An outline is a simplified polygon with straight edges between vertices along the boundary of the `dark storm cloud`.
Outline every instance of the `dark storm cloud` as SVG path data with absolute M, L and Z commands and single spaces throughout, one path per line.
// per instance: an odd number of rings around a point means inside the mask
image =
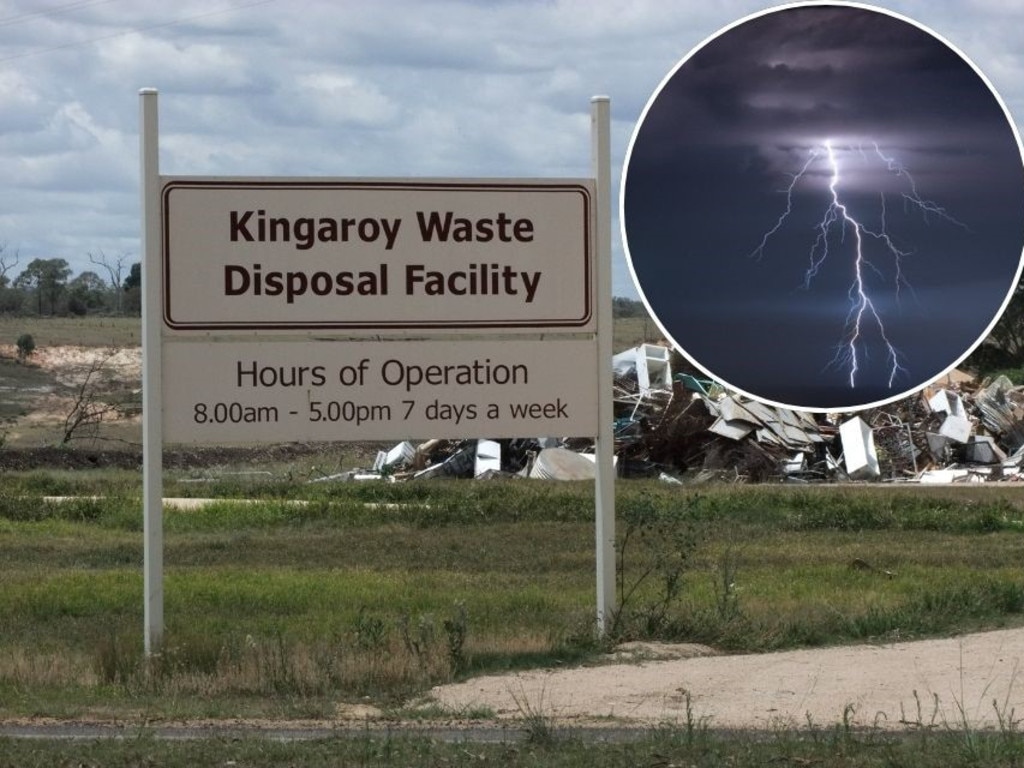
M 943 146 L 979 129 L 988 131 L 992 108 L 989 97 L 977 88 L 978 78 L 955 51 L 937 43 L 930 34 L 899 19 L 856 9 L 809 8 L 774 14 L 736 28 L 709 44 L 685 63 L 686 76 L 669 83 L 663 94 L 672 104 L 671 112 L 686 116 L 686 135 L 711 143 L 772 139 L 781 143 L 819 136 L 839 128 L 848 134 L 912 136 L 914 141 Z M 650 114 L 652 133 L 679 140 L 679 122 Z M 948 109 L 951 100 L 960 106 L 955 110 Z
M 851 258 L 852 234 L 833 235 L 829 255 L 802 291 L 820 224 L 828 208 L 835 159 L 843 203 L 870 229 L 889 232 L 901 258 L 882 248 L 867 256 L 861 277 L 909 371 L 903 389 L 913 388 L 958 360 L 988 326 L 1014 282 L 1024 242 L 1024 176 L 1017 139 L 998 100 L 966 60 L 928 32 L 888 14 L 851 7 L 812 6 L 771 12 L 730 29 L 693 54 L 664 84 L 634 135 L 625 184 L 624 215 L 629 255 L 642 290 L 662 324 L 689 355 L 731 385 L 771 400 L 818 408 L 838 394 L 836 405 L 868 404 L 877 396 L 886 348 L 878 339 L 864 345 L 874 361 L 857 393 L 842 389 L 843 370 L 825 365 L 851 330 L 849 320 L 857 279 Z M 763 252 L 757 247 L 787 209 L 786 189 L 805 167 L 788 201 L 792 210 Z M 798 380 L 807 401 L 780 400 L 779 392 L 795 392 L 791 380 Z M 898 288 L 908 301 L 894 309 L 891 298 Z M 925 300 L 909 301 L 916 284 Z

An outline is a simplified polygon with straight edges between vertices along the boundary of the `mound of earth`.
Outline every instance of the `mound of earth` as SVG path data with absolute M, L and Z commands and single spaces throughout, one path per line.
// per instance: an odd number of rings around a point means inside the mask
M 257 446 L 206 446 L 182 448 L 164 448 L 163 463 L 165 469 L 186 469 L 228 466 L 273 464 L 323 456 L 326 462 L 334 463 L 339 453 L 373 456 L 376 452 L 376 445 L 326 443 L 289 443 Z M 92 448 L 49 446 L 28 448 L 0 448 L 0 470 L 67 469 L 115 468 L 141 471 L 143 461 L 142 448 L 114 448 L 108 447 Z

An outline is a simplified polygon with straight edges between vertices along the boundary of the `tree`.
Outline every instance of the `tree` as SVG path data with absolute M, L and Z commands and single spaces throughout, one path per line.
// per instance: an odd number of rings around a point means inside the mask
M 128 258 L 128 254 L 123 254 L 117 257 L 109 257 L 101 250 L 98 256 L 90 253 L 89 260 L 93 263 L 104 268 L 108 273 L 110 280 L 110 290 L 114 304 L 112 308 L 117 314 L 121 314 L 123 310 L 123 286 L 122 277 L 125 264 Z
M 105 304 L 108 287 L 105 281 L 93 271 L 87 271 L 80 274 L 68 283 L 69 302 L 68 307 L 70 314 L 83 315 L 91 311 L 102 308 Z
M 132 264 L 128 275 L 123 282 L 123 288 L 125 295 L 123 306 L 125 312 L 137 315 L 141 313 L 141 263 L 137 262 Z
M 990 334 L 990 339 L 994 342 L 1012 358 L 1016 364 L 1024 364 L 1024 281 L 1017 287 L 1008 305 Z
M 136 262 L 131 265 L 129 274 L 125 279 L 123 283 L 123 288 L 125 292 L 129 291 L 136 288 L 141 289 L 141 285 L 142 281 L 141 276 L 141 262 Z
M 1016 288 L 1002 315 L 988 336 L 965 361 L 965 366 L 983 374 L 993 370 L 1024 367 L 1024 282 L 1020 282 Z
M 636 317 L 645 317 L 648 315 L 646 307 L 642 302 L 624 297 L 613 297 L 612 302 L 612 311 L 613 317 L 619 318 Z
M 6 274 L 20 262 L 16 251 L 13 256 L 8 256 L 5 245 L 0 245 L 0 312 L 12 312 L 20 308 L 23 302 L 23 296 L 21 292 L 10 287 L 11 280 Z
M 38 313 L 42 316 L 44 303 L 48 305 L 50 315 L 55 314 L 58 301 L 66 288 L 67 279 L 71 275 L 71 270 L 66 260 L 58 258 L 52 259 L 34 259 L 14 281 L 14 287 L 23 290 L 36 292 L 37 298 Z
M 65 418 L 62 444 L 66 444 L 81 436 L 79 432 L 86 432 L 91 437 L 96 438 L 100 426 L 106 418 L 119 412 L 118 406 L 103 399 L 99 380 L 107 365 L 120 351 L 116 349 L 110 349 L 103 357 L 93 360 L 73 396 L 73 405 Z
M 0 244 L 0 288 L 5 288 L 9 285 L 10 279 L 5 275 L 19 263 L 19 257 L 17 252 L 13 253 L 13 258 L 7 256 L 6 252 L 6 245 Z

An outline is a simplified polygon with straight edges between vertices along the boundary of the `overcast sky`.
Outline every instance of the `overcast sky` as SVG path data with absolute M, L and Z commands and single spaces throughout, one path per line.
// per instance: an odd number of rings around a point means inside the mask
M 671 77 L 644 117 L 629 160 L 624 207 L 628 250 L 642 291 L 670 335 L 715 377 L 761 398 L 804 407 L 846 409 L 897 397 L 938 377 L 983 337 L 1016 282 L 1024 239 L 1024 166 L 1014 128 L 985 82 L 957 52 L 921 28 L 889 14 L 857 7 L 789 8 L 755 18 L 723 34 L 696 53 Z
M 151 86 L 160 90 L 161 170 L 166 174 L 501 177 L 577 177 L 589 174 L 589 100 L 595 93 L 611 96 L 613 124 L 615 295 L 637 297 L 624 260 L 617 215 L 619 175 L 632 131 L 651 93 L 685 55 L 720 28 L 773 4 L 740 0 L 665 3 L 652 1 L 490 2 L 271 0 L 178 0 L 17 0 L 0 2 L 0 242 L 24 264 L 35 258 L 65 258 L 76 272 L 91 268 L 88 253 L 139 260 L 138 141 L 138 89 Z M 989 77 L 1018 121 L 1024 114 L 1024 3 L 1015 0 L 909 0 L 882 4 L 924 23 L 961 49 Z

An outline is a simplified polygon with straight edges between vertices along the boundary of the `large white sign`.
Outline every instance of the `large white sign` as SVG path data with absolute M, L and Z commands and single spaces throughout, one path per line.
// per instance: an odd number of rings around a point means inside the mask
M 451 342 L 434 341 L 354 342 L 177 342 L 164 347 L 164 438 L 170 442 L 199 443 L 305 440 L 340 441 L 422 438 L 525 437 L 594 435 L 597 430 L 597 395 L 589 374 L 596 369 L 596 346 L 586 340 Z
M 593 181 L 431 181 L 170 179 L 162 187 L 164 323 L 174 330 L 343 329 L 563 329 L 585 332 L 595 331 L 592 216 Z
M 613 433 L 611 349 L 610 108 L 607 97 L 594 97 L 591 112 L 593 178 L 578 180 L 388 180 L 191 178 L 162 176 L 159 171 L 157 91 L 140 90 L 143 233 L 143 346 L 144 642 L 147 655 L 159 650 L 163 633 L 163 444 L 441 438 L 596 436 L 595 522 L 598 626 L 603 632 L 615 604 Z M 558 330 L 574 339 L 507 340 L 494 333 Z M 401 336 L 401 340 L 351 341 L 313 339 L 315 330 L 344 331 L 329 336 Z M 451 333 L 452 341 L 414 341 L 434 330 Z

